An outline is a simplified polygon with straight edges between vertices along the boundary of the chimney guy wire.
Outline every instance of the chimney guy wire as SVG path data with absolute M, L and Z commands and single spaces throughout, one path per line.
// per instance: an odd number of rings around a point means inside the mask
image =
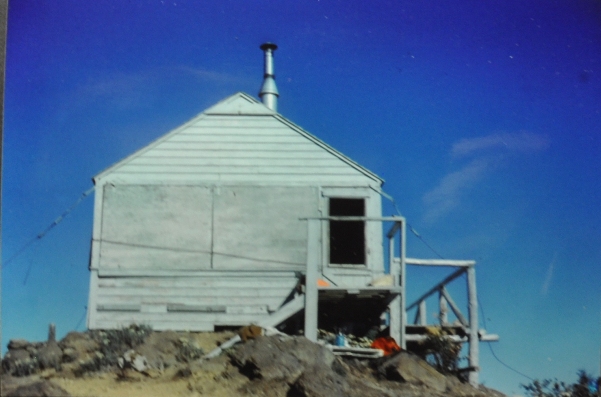
M 13 254 L 10 258 L 3 262 L 3 266 L 5 267 L 11 262 L 15 259 L 33 244 L 37 241 L 42 239 L 50 231 L 63 220 L 88 196 L 94 191 L 96 187 L 94 186 L 82 194 L 77 201 L 66 210 L 57 218 L 44 230 L 34 237 L 27 242 Z

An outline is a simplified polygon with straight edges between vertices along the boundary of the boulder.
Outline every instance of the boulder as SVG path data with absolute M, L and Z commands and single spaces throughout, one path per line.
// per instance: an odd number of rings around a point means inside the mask
M 56 341 L 51 341 L 44 346 L 38 350 L 37 357 L 41 368 L 46 369 L 50 368 L 59 369 L 62 360 L 63 352 Z
M 231 355 L 232 362 L 247 376 L 252 379 L 275 380 L 282 380 L 292 384 L 307 369 L 319 368 L 324 371 L 330 371 L 335 358 L 334 354 L 328 349 L 320 345 L 311 342 L 303 337 L 260 336 L 255 339 L 250 340 L 235 350 Z
M 304 372 L 291 386 L 288 395 L 303 397 L 346 397 L 350 395 L 349 385 L 346 379 L 342 376 L 332 371 L 324 371 L 318 368 L 314 368 Z
M 410 383 L 416 385 L 422 385 L 439 392 L 443 392 L 446 390 L 447 380 L 445 376 L 437 371 L 424 360 L 415 355 L 403 351 L 380 359 L 377 364 L 377 370 L 380 375 L 390 380 Z
M 22 339 L 14 339 L 10 340 L 7 346 L 9 350 L 26 349 L 30 344 L 31 343 L 26 340 Z
M 2 368 L 3 372 L 9 374 L 17 376 L 25 376 L 34 373 L 38 370 L 38 361 L 30 356 L 32 355 L 25 349 L 14 349 L 9 351 L 2 360 Z
M 21 385 L 9 391 L 4 395 L 7 397 L 67 397 L 71 396 L 68 392 L 59 386 L 52 383 L 52 382 L 45 380 L 40 380 L 32 383 Z

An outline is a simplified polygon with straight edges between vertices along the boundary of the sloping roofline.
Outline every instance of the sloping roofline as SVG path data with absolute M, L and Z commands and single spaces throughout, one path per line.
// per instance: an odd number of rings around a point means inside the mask
M 121 160 L 108 167 L 96 175 L 92 178 L 95 183 L 116 169 L 142 154 L 201 119 L 211 115 L 230 115 L 234 116 L 243 115 L 258 115 L 271 116 L 295 131 L 304 137 L 366 176 L 382 185 L 385 181 L 376 174 L 359 164 L 294 123 L 281 115 L 268 108 L 262 103 L 250 95 L 243 92 L 239 92 L 222 100 L 198 114 L 185 123 L 172 130 Z M 249 106 L 243 109 L 237 111 L 225 109 L 223 105 L 227 102 L 232 101 L 237 98 L 241 98 L 249 101 Z

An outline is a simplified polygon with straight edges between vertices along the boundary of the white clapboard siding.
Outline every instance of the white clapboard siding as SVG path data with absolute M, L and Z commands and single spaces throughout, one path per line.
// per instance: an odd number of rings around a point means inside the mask
M 378 186 L 383 182 L 380 178 L 281 116 L 246 94 L 238 93 L 202 113 L 192 120 L 106 170 L 95 178 L 96 182 L 115 183 L 159 183 L 206 182 L 255 182 L 288 184 L 307 183 L 336 185 L 338 183 L 361 186 Z
M 96 290 L 95 299 L 93 303 L 93 320 L 89 328 L 117 328 L 134 323 L 147 324 L 158 330 L 164 329 L 181 330 L 213 330 L 215 326 L 236 326 L 249 324 L 269 317 L 270 313 L 276 312 L 294 292 L 298 282 L 293 272 L 285 276 L 281 272 L 272 274 L 268 272 L 254 276 L 240 276 L 235 272 L 206 272 L 205 277 L 97 277 L 94 272 Z

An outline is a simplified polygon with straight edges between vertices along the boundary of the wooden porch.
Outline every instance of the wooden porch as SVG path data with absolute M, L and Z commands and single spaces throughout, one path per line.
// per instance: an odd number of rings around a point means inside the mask
M 468 378 L 472 385 L 478 385 L 479 357 L 479 341 L 489 342 L 498 340 L 498 335 L 488 335 L 485 331 L 478 328 L 478 303 L 474 260 L 419 259 L 406 257 L 406 220 L 402 217 L 367 217 L 331 216 L 327 217 L 304 218 L 308 225 L 308 237 L 306 279 L 304 291 L 304 334 L 308 339 L 317 342 L 319 307 L 324 302 L 354 298 L 358 300 L 370 299 L 380 303 L 375 305 L 387 312 L 389 333 L 403 349 L 412 344 L 427 339 L 427 326 L 438 326 L 456 332 L 448 332 L 448 338 L 458 343 L 468 343 Z M 367 285 L 363 286 L 326 285 L 317 282 L 324 278 L 323 269 L 328 266 L 321 256 L 323 223 L 332 221 L 367 222 L 387 223 L 391 225 L 386 235 L 388 246 L 388 272 L 392 277 L 392 285 L 376 286 Z M 449 267 L 456 270 L 409 305 L 406 301 L 406 265 L 430 267 Z M 465 316 L 450 294 L 446 286 L 464 274 L 467 274 L 467 316 Z M 428 324 L 426 313 L 426 299 L 438 293 L 438 324 Z M 407 312 L 416 309 L 415 320 L 410 324 L 407 320 Z M 452 325 L 448 321 L 449 308 L 458 320 Z

